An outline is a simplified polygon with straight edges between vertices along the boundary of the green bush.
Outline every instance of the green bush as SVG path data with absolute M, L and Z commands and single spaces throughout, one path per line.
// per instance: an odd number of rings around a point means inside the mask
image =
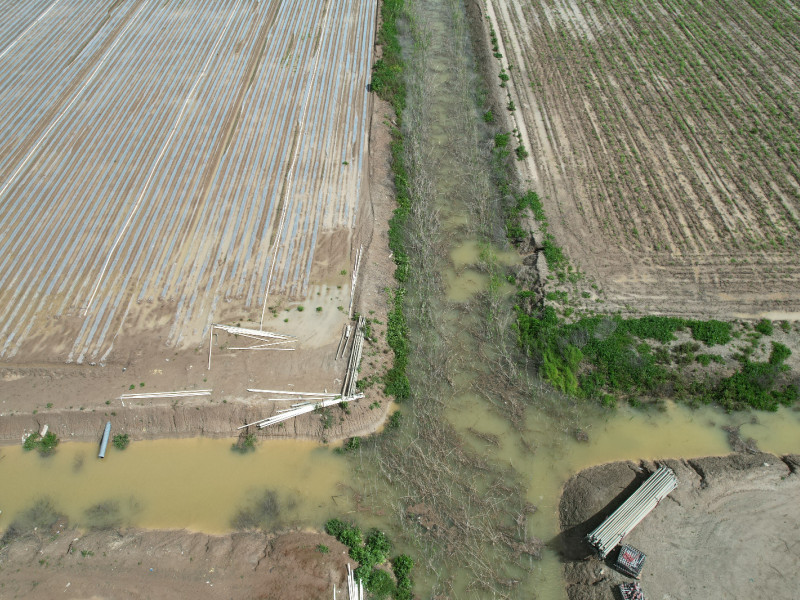
M 232 451 L 244 454 L 255 450 L 256 446 L 257 436 L 253 433 L 249 433 L 244 436 L 240 436 L 236 443 L 231 446 Z
M 393 306 L 388 316 L 387 331 L 387 341 L 395 356 L 394 364 L 384 377 L 385 387 L 385 394 L 394 396 L 399 402 L 410 397 L 410 384 L 406 374 L 409 350 L 409 346 L 407 337 L 408 329 L 402 308 L 405 291 L 402 287 L 394 292 L 391 302 Z
M 23 449 L 27 451 L 37 449 L 42 456 L 46 456 L 51 454 L 54 452 L 60 441 L 54 432 L 48 432 L 43 437 L 36 433 L 31 434 L 23 441 Z
M 365 586 L 376 600 L 382 600 L 395 593 L 395 584 L 390 574 L 384 570 L 372 568 L 367 578 Z
M 375 62 L 370 87 L 381 98 L 391 103 L 398 117 L 400 117 L 405 106 L 406 93 L 404 75 L 404 63 L 402 57 L 402 51 L 398 37 L 397 21 L 402 13 L 404 5 L 404 0 L 384 0 L 381 5 L 382 24 L 377 36 L 378 43 L 382 44 L 383 52 L 383 57 Z
M 359 449 L 361 444 L 361 438 L 356 436 L 351 438 L 345 443 L 343 447 L 345 451 L 353 451 Z
M 118 434 L 113 437 L 112 442 L 115 448 L 121 450 L 125 450 L 128 446 L 130 442 L 129 435 L 127 434 Z
M 511 133 L 504 133 L 502 134 L 496 134 L 494 138 L 495 148 L 505 148 L 508 144 L 510 139 Z
M 687 323 L 692 332 L 693 339 L 703 342 L 706 346 L 725 345 L 731 340 L 731 324 L 715 320 L 707 321 L 691 321 Z
M 772 350 L 769 358 L 769 362 L 771 365 L 778 366 L 782 365 L 791 355 L 791 350 L 786 346 L 776 342 L 772 342 Z
M 759 321 L 755 327 L 755 330 L 764 335 L 771 336 L 773 333 L 773 322 L 767 319 L 763 319 Z
M 38 446 L 39 437 L 40 437 L 38 433 L 32 433 L 27 436 L 23 442 L 23 450 L 30 451 L 36 449 Z

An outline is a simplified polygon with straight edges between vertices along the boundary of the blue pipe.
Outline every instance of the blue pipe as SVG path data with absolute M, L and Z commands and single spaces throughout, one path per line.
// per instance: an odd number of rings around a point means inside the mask
M 104 458 L 110 435 L 111 427 L 111 423 L 112 422 L 108 421 L 105 428 L 100 446 L 99 458 Z

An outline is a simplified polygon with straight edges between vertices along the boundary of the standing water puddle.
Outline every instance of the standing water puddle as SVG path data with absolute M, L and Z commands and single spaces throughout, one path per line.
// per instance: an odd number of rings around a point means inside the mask
M 274 440 L 263 442 L 252 453 L 240 455 L 231 450 L 232 440 L 194 439 L 135 441 L 123 452 L 110 446 L 105 459 L 97 459 L 98 444 L 72 442 L 60 444 L 53 456 L 41 457 L 36 451 L 26 452 L 20 446 L 0 448 L 0 530 L 6 529 L 17 515 L 44 497 L 49 498 L 57 511 L 66 515 L 71 523 L 85 527 L 106 524 L 152 528 L 200 530 L 211 533 L 227 532 L 239 525 L 255 524 L 269 528 L 296 525 L 319 527 L 325 520 L 346 510 L 348 493 L 339 489 L 339 484 L 346 481 L 346 462 L 327 448 L 314 442 Z M 272 492 L 275 496 L 268 513 L 257 511 L 259 501 Z

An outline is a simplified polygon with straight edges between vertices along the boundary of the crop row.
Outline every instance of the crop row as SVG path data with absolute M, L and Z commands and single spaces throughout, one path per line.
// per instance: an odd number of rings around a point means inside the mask
M 506 37 L 518 36 L 522 49 L 521 63 L 512 70 L 532 92 L 531 99 L 541 113 L 536 147 L 541 157 L 552 151 L 566 185 L 573 186 L 584 219 L 630 248 L 683 253 L 761 250 L 791 254 L 796 246 L 800 197 L 797 165 L 800 154 L 800 100 L 797 91 L 800 57 L 794 46 L 798 27 L 790 6 L 780 2 L 769 7 L 780 16 L 762 17 L 755 8 L 736 0 L 711 5 L 691 0 L 665 0 L 657 6 L 647 2 L 550 2 L 498 5 L 499 24 Z M 786 24 L 786 31 L 775 31 L 775 21 Z
M 70 360 L 105 359 L 126 321 L 137 321 L 139 304 L 166 304 L 168 317 L 150 327 L 170 323 L 168 344 L 200 337 L 225 301 L 248 308 L 261 305 L 271 273 L 270 293 L 306 294 L 319 234 L 355 226 L 366 142 L 367 93 L 375 8 L 366 0 L 321 3 L 308 1 L 283 3 L 218 2 L 191 9 L 147 1 L 125 2 L 109 12 L 107 3 L 83 2 L 78 13 L 56 7 L 0 60 L 0 247 L 0 322 L 3 326 L 0 356 L 13 357 L 27 339 L 48 335 L 47 317 L 85 315 L 74 330 L 63 332 L 72 342 L 64 348 Z M 28 8 L 16 21 L 30 19 Z

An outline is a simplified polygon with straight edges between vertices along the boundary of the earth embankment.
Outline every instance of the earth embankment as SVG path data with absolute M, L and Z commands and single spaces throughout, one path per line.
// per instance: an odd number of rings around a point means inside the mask
M 704 599 L 794 598 L 800 588 L 800 488 L 800 455 L 779 457 L 768 453 L 737 453 L 730 456 L 658 461 L 676 471 L 680 485 L 624 540 L 645 553 L 647 557 L 641 576 L 641 584 L 647 598 Z M 578 473 L 565 484 L 559 507 L 561 531 L 560 539 L 568 597 L 572 600 L 596 600 L 617 598 L 616 585 L 628 579 L 597 558 L 583 538 L 624 501 L 658 466 L 650 462 L 635 463 L 627 461 L 596 466 Z

